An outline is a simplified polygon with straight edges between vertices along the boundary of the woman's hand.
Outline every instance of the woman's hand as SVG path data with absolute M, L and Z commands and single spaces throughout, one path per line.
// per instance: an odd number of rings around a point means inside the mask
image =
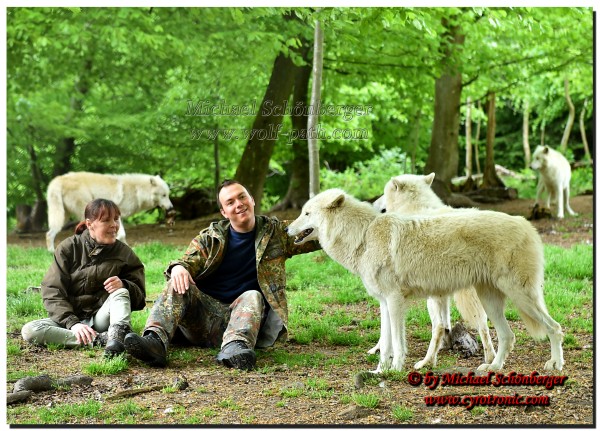
M 71 331 L 76 335 L 77 341 L 80 345 L 86 345 L 92 343 L 97 335 L 97 333 L 94 329 L 89 326 L 82 323 L 77 323 L 71 327 Z
M 106 291 L 110 294 L 119 289 L 124 287 L 124 285 L 121 279 L 117 276 L 112 276 L 107 279 L 104 283 L 104 287 Z
M 171 282 L 176 293 L 183 294 L 189 289 L 189 285 L 195 283 L 189 272 L 184 267 L 180 265 L 175 265 L 171 270 Z

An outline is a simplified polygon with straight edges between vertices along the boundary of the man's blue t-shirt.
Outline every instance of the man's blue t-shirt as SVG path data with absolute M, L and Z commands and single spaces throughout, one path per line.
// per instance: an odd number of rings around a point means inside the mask
M 254 290 L 261 291 L 257 279 L 256 258 L 255 241 L 256 229 L 247 233 L 242 233 L 234 231 L 230 225 L 228 233 L 228 241 L 223 260 L 217 269 L 198 284 L 198 288 L 203 292 L 220 301 L 227 304 L 231 303 L 246 291 Z

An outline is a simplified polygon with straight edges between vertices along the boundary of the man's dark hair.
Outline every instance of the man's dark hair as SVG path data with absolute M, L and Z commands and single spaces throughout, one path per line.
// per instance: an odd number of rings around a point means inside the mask
M 232 186 L 230 185 L 238 184 L 247 189 L 243 184 L 238 181 L 230 179 L 225 179 L 219 186 L 217 190 L 216 197 L 219 209 L 223 209 L 219 197 L 220 191 L 225 187 Z M 249 191 L 248 194 L 250 195 Z

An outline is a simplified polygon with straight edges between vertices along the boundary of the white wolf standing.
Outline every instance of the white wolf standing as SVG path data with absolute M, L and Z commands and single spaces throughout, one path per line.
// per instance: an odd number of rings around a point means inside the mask
M 317 239 L 325 252 L 350 271 L 360 276 L 369 294 L 379 300 L 382 311 L 380 361 L 376 372 L 388 369 L 401 370 L 406 356 L 405 313 L 408 298 L 451 294 L 468 286 L 474 286 L 486 312 L 498 332 L 498 351 L 492 363 L 479 365 L 479 370 L 500 370 L 514 344 L 515 337 L 504 315 L 506 297 L 510 298 L 517 308 L 531 335 L 539 339 L 548 335 L 551 346 L 551 358 L 545 363 L 545 369 L 562 369 L 564 362 L 562 348 L 562 328 L 547 312 L 543 295 L 544 260 L 541 239 L 532 225 L 523 218 L 492 211 L 451 212 L 436 216 L 402 216 L 392 213 L 380 215 L 371 204 L 361 202 L 339 189 L 330 189 L 313 197 L 303 206 L 301 215 L 288 226 L 288 235 L 297 236 L 296 243 Z
M 99 198 L 109 199 L 115 202 L 121 210 L 121 216 L 124 217 L 159 206 L 168 212 L 173 210 L 173 206 L 169 198 L 169 188 L 165 181 L 159 176 L 154 176 L 143 174 L 128 174 L 116 175 L 85 172 L 72 172 L 56 177 L 49 184 L 47 192 L 49 230 L 46 235 L 47 249 L 54 252 L 54 241 L 57 234 L 71 215 L 79 219 L 83 218 L 85 206 L 94 199 Z M 125 241 L 125 229 L 121 222 L 117 236 L 120 241 Z
M 404 215 L 433 215 L 456 211 L 460 212 L 477 211 L 476 209 L 458 210 L 444 204 L 430 187 L 436 174 L 432 173 L 426 176 L 406 174 L 394 177 L 387 184 L 388 192 L 373 204 L 377 209 Z M 485 362 L 490 364 L 495 357 L 495 352 L 487 323 L 487 316 L 473 286 L 457 291 L 454 295 L 456 305 L 468 326 L 478 330 L 483 346 Z M 432 324 L 432 336 L 427 353 L 424 359 L 416 363 L 414 368 L 419 369 L 431 362 L 434 367 L 437 361 L 437 354 L 442 346 L 445 335 L 451 330 L 450 309 L 450 296 L 435 296 L 427 298 L 427 306 Z M 379 344 L 368 352 L 375 353 L 378 349 Z
M 557 218 L 564 218 L 564 207 L 567 211 L 572 216 L 578 215 L 571 208 L 569 202 L 570 189 L 571 169 L 568 161 L 561 153 L 547 146 L 538 146 L 534 152 L 532 158 L 531 168 L 535 170 L 539 170 L 540 175 L 538 180 L 536 202 L 541 205 L 541 196 L 544 191 L 547 193 L 546 207 L 550 208 L 550 203 L 557 203 Z

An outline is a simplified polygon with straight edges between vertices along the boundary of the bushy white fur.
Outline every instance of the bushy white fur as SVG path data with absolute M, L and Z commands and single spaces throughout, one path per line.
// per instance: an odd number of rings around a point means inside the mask
M 444 204 L 431 188 L 435 173 L 426 176 L 406 174 L 394 177 L 386 185 L 386 192 L 376 203 L 378 209 L 403 215 L 436 214 L 442 214 L 452 211 L 477 211 L 477 209 L 465 210 L 457 210 Z M 490 364 L 496 355 L 487 324 L 487 316 L 473 286 L 454 292 L 455 303 L 465 322 L 470 327 L 478 330 L 483 346 L 485 362 Z M 450 298 L 446 296 L 432 296 L 427 299 L 427 306 L 432 323 L 432 337 L 425 358 L 415 364 L 414 368 L 419 369 L 430 363 L 435 367 L 437 360 L 437 354 L 444 342 L 444 338 L 451 328 L 450 309 Z M 375 353 L 379 347 L 379 342 L 369 353 Z
M 571 208 L 569 203 L 571 170 L 570 165 L 566 158 L 559 152 L 547 146 L 538 146 L 534 152 L 532 158 L 531 168 L 539 171 L 539 176 L 536 200 L 538 204 L 541 204 L 541 197 L 542 193 L 546 192 L 546 207 L 550 209 L 550 203 L 557 204 L 557 218 L 564 218 L 564 207 L 570 215 L 578 215 Z
M 544 263 L 541 239 L 533 227 L 525 219 L 491 211 L 450 212 L 434 216 L 403 216 L 392 213 L 380 215 L 371 204 L 361 202 L 339 189 L 330 189 L 311 198 L 304 206 L 301 215 L 288 227 L 288 234 L 296 237 L 298 243 L 317 238 L 326 253 L 349 270 L 360 276 L 369 294 L 378 299 L 382 310 L 380 362 L 377 370 L 402 370 L 406 354 L 405 309 L 409 297 L 448 296 L 465 287 L 474 286 L 486 312 L 498 332 L 498 351 L 492 363 L 481 364 L 479 370 L 500 370 L 513 346 L 515 338 L 504 315 L 505 298 L 509 297 L 517 308 L 529 331 L 535 337 L 549 336 L 551 345 L 551 358 L 545 364 L 546 369 L 562 369 L 564 362 L 562 351 L 562 328 L 548 313 L 543 298 L 543 283 Z
M 83 220 L 85 206 L 94 199 L 102 198 L 111 200 L 117 204 L 121 212 L 121 216 L 126 217 L 158 206 L 168 211 L 174 208 L 169 198 L 169 188 L 165 181 L 159 176 L 154 176 L 143 174 L 128 174 L 116 175 L 85 172 L 71 172 L 64 175 L 55 177 L 50 183 L 47 190 L 48 218 L 49 230 L 46 235 L 47 247 L 49 251 L 54 251 L 54 239 L 71 215 L 78 220 Z M 120 241 L 125 241 L 125 230 L 121 222 L 117 237 Z

